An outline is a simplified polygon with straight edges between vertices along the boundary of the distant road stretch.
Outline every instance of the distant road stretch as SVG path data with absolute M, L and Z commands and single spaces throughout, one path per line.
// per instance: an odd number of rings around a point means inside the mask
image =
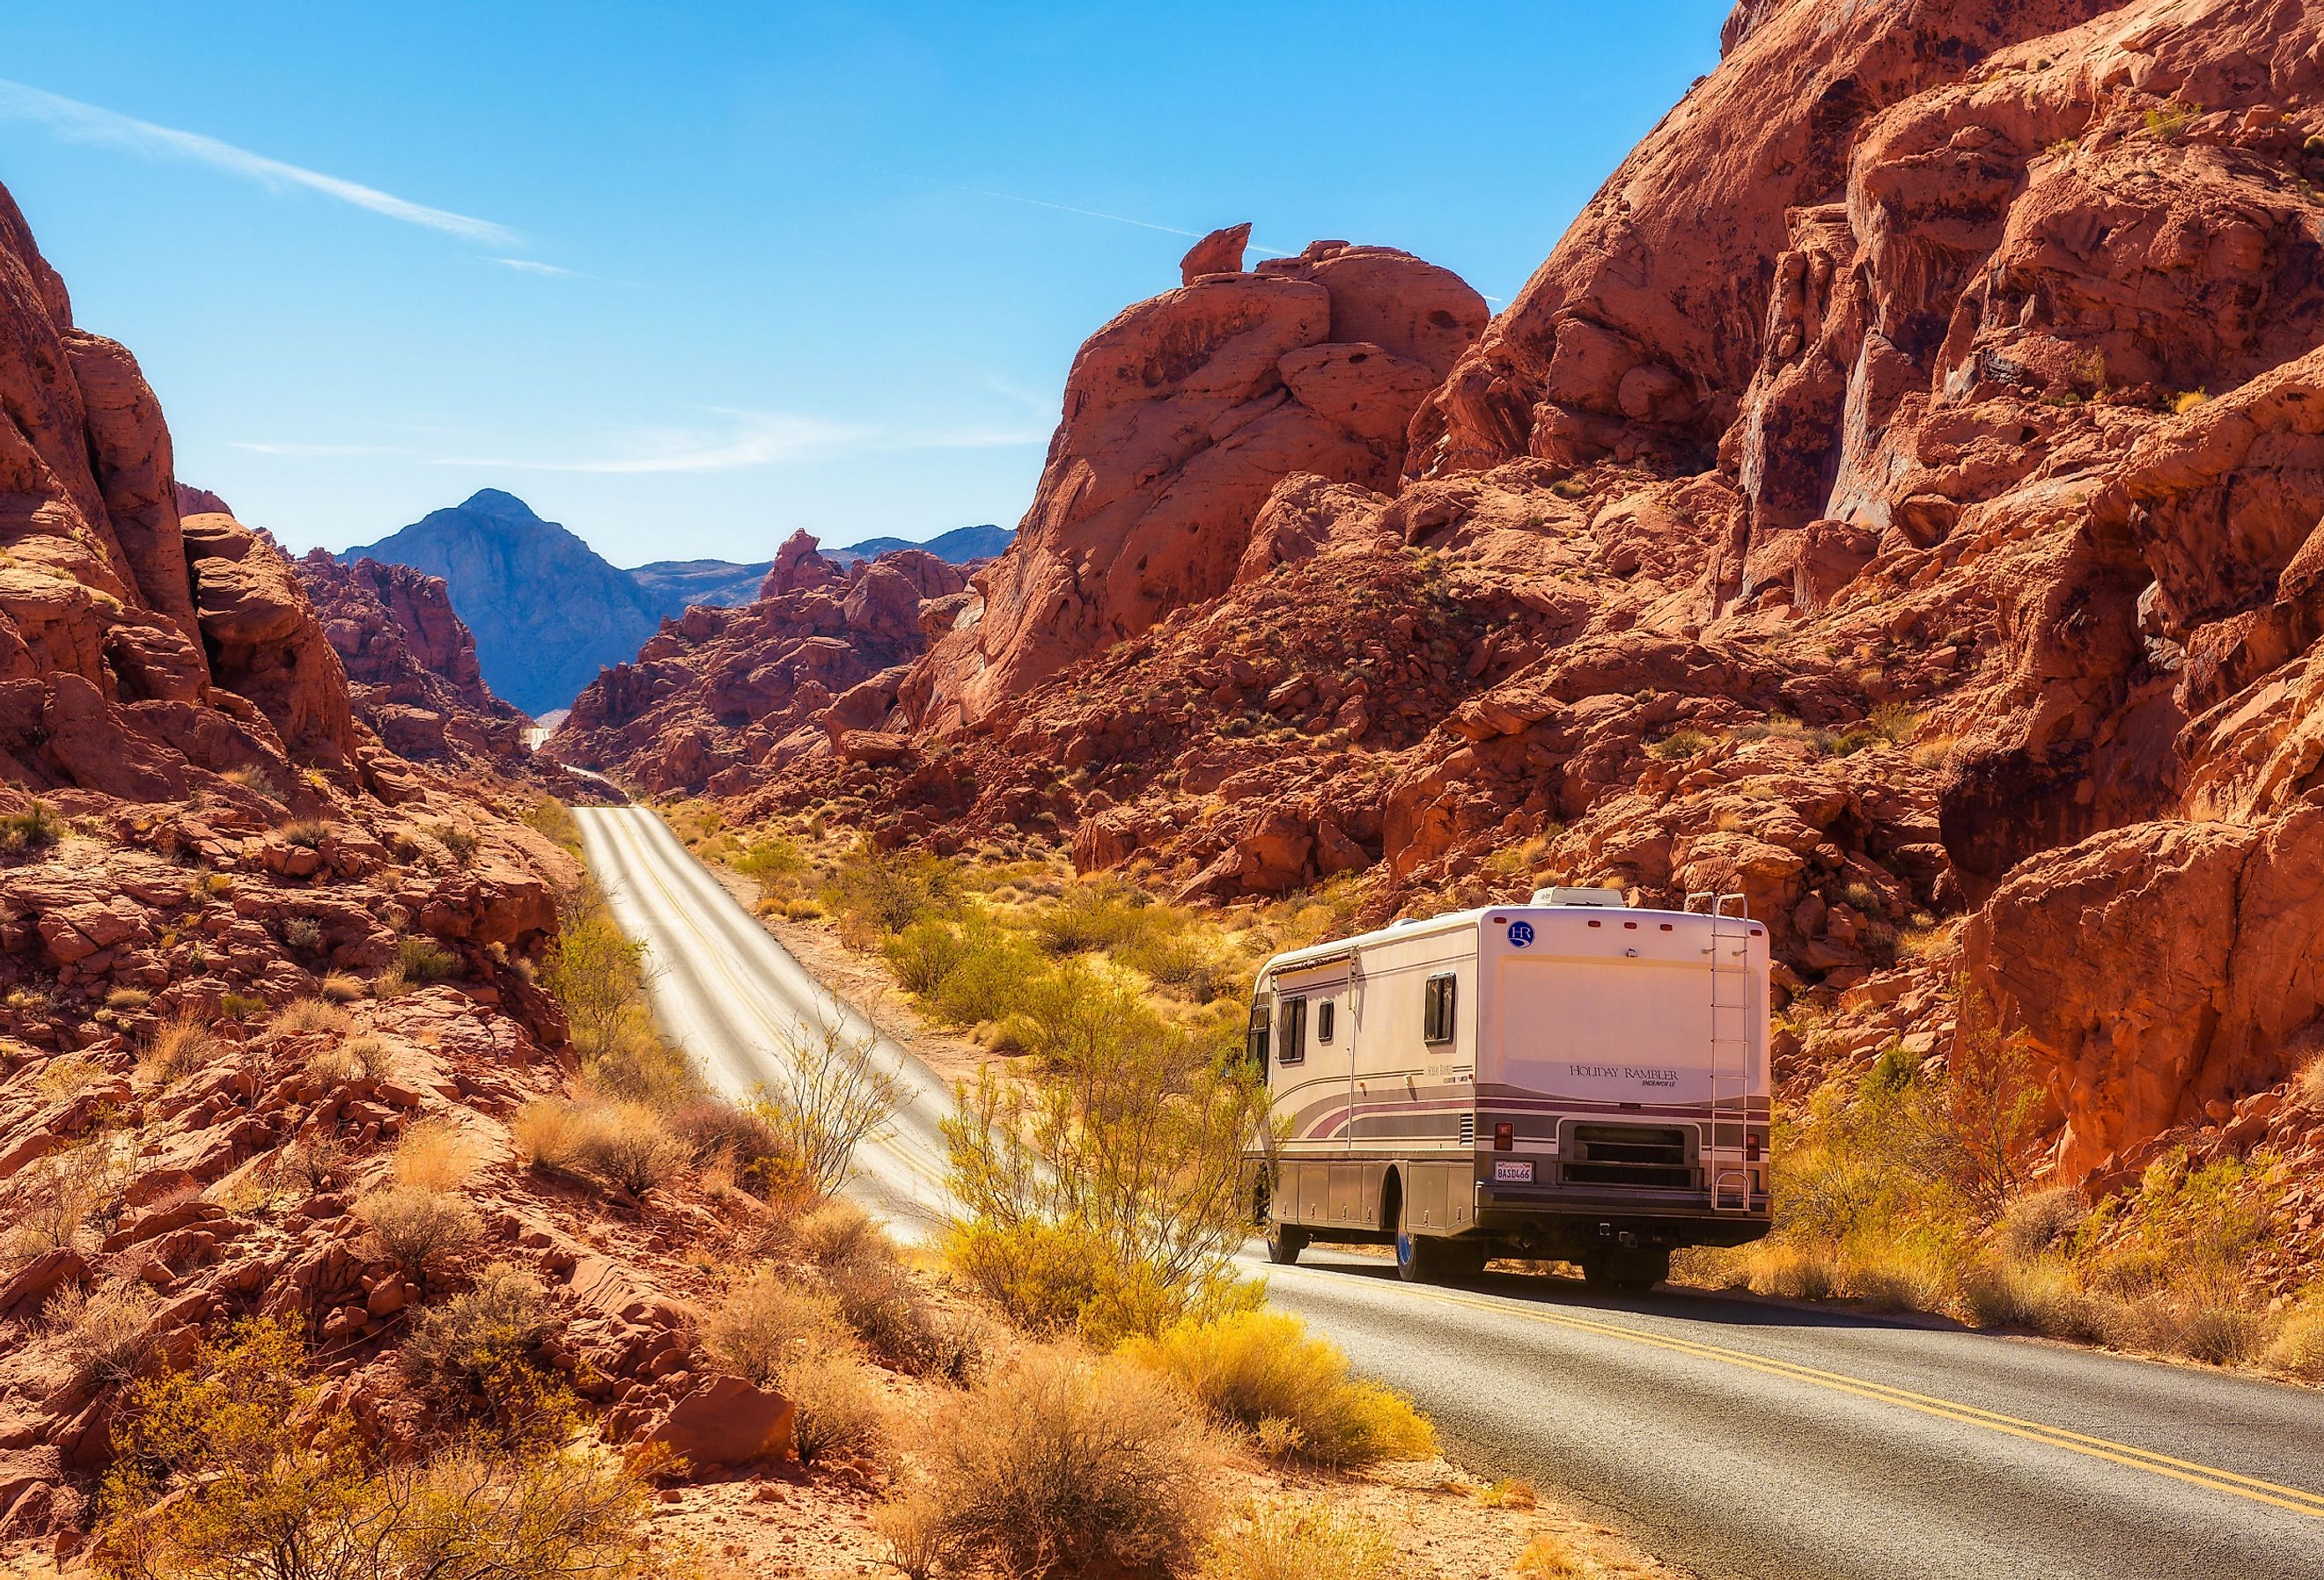
M 1413 1395 L 1472 1469 L 1532 1478 L 1664 1557 L 1715 1580 L 2324 1580 L 2324 1393 L 2056 1345 L 1692 1293 L 1599 1298 L 1563 1280 L 1497 1275 L 1463 1289 L 1403 1286 L 1383 1261 L 1314 1251 L 1288 1270 L 1248 1256 L 1245 1270 L 1268 1279 L 1271 1299 L 1345 1345 L 1361 1370 Z M 622 927 L 648 947 L 656 1012 L 722 1089 L 741 1094 L 779 1076 L 785 1033 L 835 1002 L 700 864 L 650 809 L 576 808 L 588 860 Z M 952 1106 L 946 1086 L 884 1038 L 878 1049 L 907 1086 L 893 1132 L 863 1150 L 853 1195 L 922 1239 L 945 1221 L 941 1122 Z M 876 1035 L 867 1020 L 846 1009 L 852 1028 Z

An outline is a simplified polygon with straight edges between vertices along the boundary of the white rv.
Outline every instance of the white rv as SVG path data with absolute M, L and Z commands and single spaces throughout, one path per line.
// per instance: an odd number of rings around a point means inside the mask
M 1392 1243 L 1403 1278 L 1433 1280 L 1474 1273 L 1493 1255 L 1574 1261 L 1593 1286 L 1640 1289 L 1666 1276 L 1674 1248 L 1744 1243 L 1767 1232 L 1769 954 L 1766 927 L 1747 917 L 1740 895 L 1692 895 L 1683 911 L 1628 909 L 1618 891 L 1546 889 L 1526 903 L 1460 911 L 1288 952 L 1268 960 L 1255 983 L 1247 1049 L 1270 1086 L 1273 1124 L 1255 1166 L 1257 1208 L 1274 1261 L 1290 1263 L 1310 1242 Z

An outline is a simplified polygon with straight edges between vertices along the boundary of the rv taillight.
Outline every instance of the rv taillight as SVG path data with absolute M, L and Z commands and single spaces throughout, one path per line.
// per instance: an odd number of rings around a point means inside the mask
M 1499 1122 L 1495 1124 L 1493 1133 L 1493 1150 L 1499 1151 L 1514 1150 L 1514 1126 L 1512 1122 Z
M 1762 1144 L 1760 1136 L 1756 1132 L 1747 1132 L 1745 1141 L 1745 1158 L 1747 1161 L 1758 1161 L 1762 1155 Z

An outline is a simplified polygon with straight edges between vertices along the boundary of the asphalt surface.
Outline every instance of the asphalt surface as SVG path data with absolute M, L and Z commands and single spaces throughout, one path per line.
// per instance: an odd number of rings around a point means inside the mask
M 1292 1270 L 1246 1257 L 1247 1270 L 1268 1278 L 1271 1298 L 1345 1346 L 1360 1370 L 1412 1395 L 1468 1468 L 1525 1477 L 1708 1580 L 2324 1580 L 2324 1394 L 2035 1341 L 1686 1292 L 1601 1298 L 1566 1280 L 1499 1274 L 1459 1289 L 1401 1285 L 1385 1261 L 1314 1249 Z M 861 1035 L 877 1030 L 834 999 L 710 876 L 649 809 L 577 808 L 588 859 L 622 927 L 648 946 L 657 1014 L 722 1088 L 738 1093 L 781 1076 L 786 1039 L 802 1021 L 838 1013 Z M 944 1221 L 942 1121 L 952 1108 L 948 1089 L 891 1040 L 879 1045 L 908 1094 L 893 1129 L 862 1150 L 853 1194 L 917 1238 Z

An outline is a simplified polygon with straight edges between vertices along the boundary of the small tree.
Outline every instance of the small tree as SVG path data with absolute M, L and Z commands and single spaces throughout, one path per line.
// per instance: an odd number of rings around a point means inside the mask
M 1164 1021 L 1126 987 L 1082 965 L 1057 973 L 1060 989 L 1037 1008 L 1047 1058 L 1023 1082 L 998 1082 L 987 1072 L 960 1095 L 960 1113 L 945 1124 L 951 1191 L 961 1206 L 950 1247 L 954 1263 L 1020 1323 L 1037 1328 L 1074 1325 L 1096 1338 L 1157 1330 L 1168 1322 L 1238 1305 L 1230 1260 L 1249 1233 L 1242 1167 L 1246 1146 L 1259 1133 L 1267 1101 L 1235 1065 Z
M 561 1004 L 586 1053 L 600 1057 L 620 1046 L 632 1006 L 638 1002 L 645 977 L 642 948 L 624 937 L 600 904 L 569 908 L 557 939 L 543 963 L 540 980 Z
M 903 1092 L 899 1074 L 879 1052 L 875 1036 L 852 1029 L 835 1003 L 825 1003 L 813 1025 L 801 1021 L 788 1038 L 781 1054 L 787 1075 L 781 1085 L 762 1086 L 752 1107 L 798 1162 L 812 1195 L 819 1200 L 835 1195 L 849 1178 L 856 1149 L 878 1133 L 892 1116 Z
M 2023 1030 L 2004 1032 L 1982 996 L 1964 992 L 1956 1032 L 1946 1062 L 1945 1088 L 1932 1115 L 1948 1173 L 1958 1188 L 1987 1218 L 1997 1216 L 2030 1183 L 2038 1152 L 2043 1102 L 2028 1035 Z

